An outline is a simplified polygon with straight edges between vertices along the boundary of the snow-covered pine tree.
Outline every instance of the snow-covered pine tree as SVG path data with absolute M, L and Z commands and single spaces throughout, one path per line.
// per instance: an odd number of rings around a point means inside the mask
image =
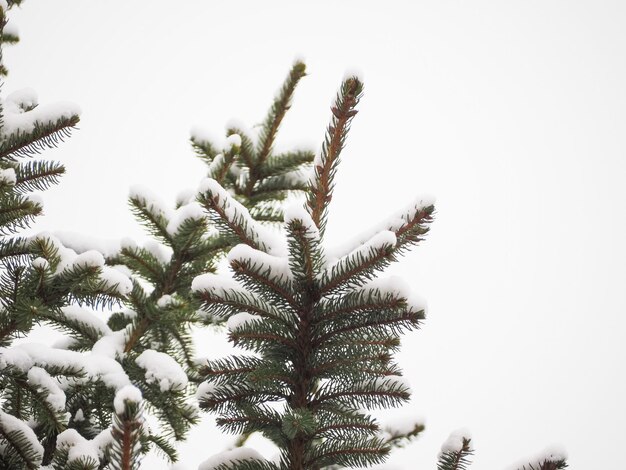
M 330 468 L 359 465 L 381 460 L 390 447 L 407 442 L 424 428 L 419 423 L 405 430 L 391 429 L 381 436 L 376 421 L 355 406 L 389 405 L 406 400 L 408 392 L 391 357 L 401 330 L 417 326 L 422 313 L 398 284 L 376 281 L 373 274 L 423 235 L 433 207 L 423 202 L 412 206 L 384 225 L 382 231 L 334 262 L 322 246 L 326 214 L 339 155 L 360 95 L 360 80 L 346 80 L 333 111 L 334 116 L 310 187 L 297 171 L 314 158 L 310 152 L 299 151 L 273 156 L 273 142 L 296 85 L 304 73 L 304 64 L 297 62 L 280 91 L 256 140 L 237 126 L 230 126 L 225 150 L 217 154 L 214 145 L 196 134 L 191 142 L 210 168 L 200 199 L 223 230 L 217 237 L 207 231 L 205 219 L 186 195 L 179 200 L 175 211 L 166 210 L 143 192 L 133 191 L 130 205 L 170 254 L 167 258 L 159 256 L 160 249 L 139 248 L 128 243 L 105 264 L 101 253 L 69 249 L 51 235 L 16 236 L 41 210 L 41 204 L 27 193 L 48 188 L 65 171 L 60 164 L 28 158 L 57 143 L 79 122 L 77 108 L 69 104 L 40 107 L 32 90 L 11 94 L 0 102 L 0 226 L 4 236 L 0 240 L 0 405 L 0 468 L 107 469 L 137 469 L 142 455 L 154 444 L 172 458 L 176 451 L 168 437 L 181 438 L 195 419 L 195 408 L 186 401 L 198 377 L 188 333 L 190 324 L 229 321 L 232 341 L 259 352 L 261 357 L 233 358 L 204 367 L 203 373 L 212 377 L 214 386 L 203 384 L 199 394 L 207 407 L 222 410 L 221 426 L 247 433 L 260 430 L 282 449 L 282 464 L 264 462 L 251 449 L 239 449 L 205 462 L 203 468 L 274 468 Z M 275 222 L 284 217 L 280 205 L 290 191 L 308 191 L 308 213 L 295 207 L 286 213 L 287 244 L 283 247 L 257 222 Z M 438 461 L 441 470 L 466 468 L 471 451 L 469 437 L 446 442 Z M 39 324 L 51 325 L 69 334 L 66 341 L 53 347 L 13 342 Z M 238 241 L 245 241 L 230 252 L 230 261 L 243 288 L 201 273 L 213 272 L 215 256 Z M 516 468 L 549 470 L 565 468 L 564 458 L 550 451 Z M 2 44 L 17 42 L 16 30 L 6 27 L 6 11 L 19 1 L 0 2 Z M 129 308 L 112 316 L 107 326 L 91 311 L 122 300 Z M 163 428 L 154 433 L 145 423 L 144 408 L 155 413 Z M 155 271 L 140 261 L 154 256 L 159 264 Z M 197 307 L 202 301 L 215 315 L 198 314 Z M 193 278 L 198 295 L 191 295 L 190 283 Z M 124 274 L 130 267 L 132 283 Z
M 46 148 L 55 147 L 68 136 L 79 120 L 79 108 L 69 103 L 39 106 L 35 92 L 26 88 L 0 99 L 0 257 L 0 440 L 0 468 L 15 469 L 34 469 L 51 462 L 59 435 L 83 419 L 78 411 L 87 396 L 113 394 L 118 379 L 124 375 L 116 362 L 93 356 L 87 357 L 78 352 L 82 344 L 74 344 L 75 351 L 41 345 L 33 344 L 15 344 L 15 340 L 28 334 L 35 326 L 45 324 L 67 331 L 77 331 L 87 337 L 96 336 L 104 325 L 100 322 L 90 320 L 88 308 L 110 305 L 124 296 L 128 281 L 117 272 L 105 267 L 103 256 L 92 251 L 79 255 L 63 246 L 54 237 L 44 234 L 27 237 L 19 234 L 42 210 L 41 203 L 33 191 L 42 191 L 58 181 L 65 169 L 60 163 L 42 160 L 36 157 Z M 0 1 L 0 36 L 2 45 L 18 41 L 16 30 L 8 25 L 7 11 L 19 1 Z M 1 69 L 3 76 L 8 72 L 3 64 Z
M 199 380 L 191 332 L 193 326 L 211 326 L 221 323 L 221 319 L 199 314 L 200 300 L 190 292 L 192 280 L 202 274 L 215 271 L 218 261 L 233 244 L 233 237 L 210 230 L 205 210 L 194 200 L 195 191 L 181 192 L 174 209 L 167 207 L 154 193 L 138 187 L 131 190 L 129 204 L 136 217 L 156 240 L 141 247 L 125 241 L 120 251 L 107 257 L 107 265 L 127 267 L 134 286 L 124 302 L 126 309 L 112 315 L 108 322 L 112 336 L 122 334 L 122 348 L 117 357 L 132 382 L 140 388 L 148 409 L 159 418 L 163 432 L 158 436 L 150 434 L 149 438 L 171 460 L 176 460 L 177 454 L 168 438 L 183 439 L 191 425 L 196 423 L 196 409 L 188 403 Z M 305 65 L 298 60 L 292 67 L 260 128 L 258 139 L 248 135 L 239 127 L 228 126 L 225 147 L 221 149 L 203 135 L 196 132 L 190 141 L 197 154 L 208 166 L 207 173 L 230 191 L 255 214 L 255 220 L 272 224 L 282 213 L 280 203 L 291 193 L 301 192 L 305 188 L 306 167 L 313 161 L 314 153 L 303 149 L 275 155 L 273 147 L 281 122 L 290 105 L 296 84 L 305 74 Z M 116 460 L 122 453 L 111 455 Z
M 225 461 L 215 460 L 201 468 L 274 469 L 294 470 L 366 466 L 383 461 L 390 450 L 390 440 L 383 438 L 377 421 L 363 408 L 384 408 L 401 404 L 409 398 L 410 391 L 393 359 L 402 331 L 417 328 L 424 315 L 424 306 L 397 280 L 385 281 L 377 278 L 377 273 L 387 267 L 402 252 L 421 241 L 428 230 L 434 208 L 431 199 L 420 198 L 380 226 L 379 230 L 358 238 L 352 248 L 335 259 L 326 254 L 323 241 L 328 208 L 341 152 L 362 92 L 362 83 L 356 76 L 344 80 L 332 110 L 333 116 L 319 157 L 315 160 L 313 177 L 308 186 L 306 209 L 297 205 L 284 212 L 286 241 L 279 240 L 252 219 L 248 211 L 213 179 L 204 180 L 199 199 L 223 233 L 239 239 L 240 243 L 228 255 L 235 280 L 231 281 L 209 274 L 195 278 L 193 287 L 208 314 L 227 319 L 232 343 L 257 354 L 230 357 L 207 363 L 202 371 L 208 380 L 197 391 L 201 407 L 219 414 L 218 425 L 232 433 L 261 432 L 275 443 L 281 451 L 280 463 L 265 461 L 258 456 L 247 458 L 231 453 Z
M 284 239 L 266 231 L 235 198 L 214 179 L 204 180 L 198 199 L 222 232 L 241 242 L 227 254 L 234 279 L 207 274 L 195 278 L 193 288 L 207 314 L 227 320 L 230 342 L 252 353 L 208 361 L 200 372 L 206 379 L 197 390 L 201 408 L 217 414 L 217 425 L 233 433 L 262 433 L 278 447 L 281 455 L 270 462 L 249 448 L 236 449 L 213 456 L 199 466 L 201 470 L 313 470 L 367 467 L 385 460 L 391 448 L 408 442 L 424 429 L 420 424 L 384 432 L 368 410 L 401 405 L 409 399 L 410 390 L 393 358 L 403 332 L 417 328 L 424 318 L 425 304 L 413 295 L 399 278 L 381 279 L 379 274 L 408 249 L 422 241 L 435 210 L 431 197 L 420 197 L 367 233 L 360 235 L 341 252 L 331 253 L 324 243 L 327 214 L 340 157 L 364 87 L 359 78 L 353 75 L 343 81 L 332 110 L 332 118 L 308 184 L 306 205 L 295 204 L 284 211 Z M 456 432 L 444 444 L 438 459 L 437 470 L 462 470 L 468 467 L 473 450 L 467 433 Z M 527 464 L 518 465 L 517 470 L 555 470 L 567 467 L 563 452 L 547 452 Z
M 189 328 L 193 324 L 213 324 L 220 321 L 197 314 L 199 301 L 189 293 L 192 279 L 202 273 L 214 271 L 219 256 L 232 245 L 232 239 L 208 232 L 206 216 L 193 198 L 194 192 L 181 195 L 172 211 L 145 190 L 134 189 L 129 200 L 132 210 L 157 240 L 143 247 L 123 242 L 121 250 L 107 256 L 107 266 L 98 252 L 84 249 L 91 243 L 83 239 L 66 239 L 69 249 L 51 235 L 5 240 L 4 259 L 32 262 L 35 280 L 41 284 L 37 292 L 32 281 L 22 289 L 36 299 L 44 295 L 47 309 L 39 308 L 37 317 L 22 315 L 22 324 L 7 310 L 2 318 L 4 345 L 9 345 L 13 337 L 26 335 L 35 324 L 49 324 L 67 333 L 67 340 L 57 348 L 21 344 L 1 351 L 5 400 L 13 396 L 25 409 L 39 402 L 56 411 L 55 423 L 47 423 L 45 455 L 29 460 L 24 452 L 10 462 L 17 468 L 20 462 L 28 468 L 36 462 L 51 463 L 54 468 L 136 468 L 141 457 L 154 445 L 172 461 L 178 457 L 170 438 L 181 439 L 196 421 L 196 407 L 187 400 L 195 389 L 193 381 L 197 381 Z M 281 216 L 280 201 L 305 187 L 302 169 L 313 160 L 313 152 L 302 150 L 275 155 L 272 147 L 283 117 L 289 108 L 296 83 L 305 75 L 305 64 L 296 62 L 276 97 L 256 139 L 240 130 L 241 137 L 228 127 L 226 146 L 222 152 L 204 136 L 194 135 L 191 145 L 208 165 L 208 175 L 219 180 L 253 209 L 261 221 L 270 222 Z M 5 124 L 7 155 L 23 156 L 41 151 L 46 145 L 54 145 L 79 121 L 76 114 L 67 118 L 62 112 L 55 122 L 53 108 L 37 109 L 34 94 L 21 92 L 5 99 L 5 121 L 21 126 L 14 132 Z M 15 168 L 18 190 L 43 189 L 65 171 L 59 163 L 32 161 Z M 48 396 L 32 397 L 16 387 L 30 380 L 33 389 L 36 377 L 46 382 Z M 106 325 L 98 317 L 101 313 L 84 308 L 110 307 L 113 300 L 123 301 L 127 308 L 112 315 Z M 42 210 L 38 202 L 28 199 L 18 201 L 33 213 L 15 219 L 20 227 Z M 160 421 L 157 433 L 144 426 L 143 405 Z M 42 412 L 7 407 L 8 414 L 41 419 Z M 18 97 L 30 106 L 6 116 Z M 17 42 L 14 27 L 11 34 L 2 34 L 3 42 Z M 55 281 L 57 290 L 44 288 Z M 43 366 L 50 376 L 41 378 Z M 32 298 L 19 304 L 32 305 Z M 132 430 L 132 440 L 125 431 Z M 133 280 L 120 275 L 120 270 Z

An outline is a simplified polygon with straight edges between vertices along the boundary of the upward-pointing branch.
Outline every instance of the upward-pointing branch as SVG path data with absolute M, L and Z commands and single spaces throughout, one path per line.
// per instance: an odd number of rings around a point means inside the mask
M 300 79 L 305 76 L 305 72 L 306 68 L 304 63 L 300 61 L 296 61 L 292 67 L 287 77 L 275 99 L 262 126 L 258 145 L 257 164 L 262 164 L 270 154 L 279 127 L 287 111 L 290 107 L 292 96 Z
M 363 84 L 358 78 L 353 76 L 344 81 L 337 96 L 336 103 L 331 109 L 333 115 L 329 124 L 319 157 L 314 162 L 314 179 L 310 184 L 307 200 L 307 208 L 320 232 L 323 233 L 325 228 L 327 215 L 327 208 L 332 196 L 334 185 L 333 181 L 336 173 L 340 154 L 343 149 L 352 118 L 357 114 L 356 108 L 362 95 L 363 89 Z
M 273 145 L 280 125 L 286 113 L 289 109 L 291 105 L 291 100 L 298 82 L 306 75 L 306 67 L 304 63 L 300 61 L 296 61 L 293 65 L 288 75 L 278 93 L 261 127 L 257 149 L 255 156 L 248 156 L 249 161 L 252 157 L 255 161 L 247 162 L 250 166 L 250 176 L 245 189 L 245 194 L 250 196 L 256 183 L 261 177 L 263 165 L 266 161 L 272 152 Z M 242 152 L 245 156 L 246 152 Z

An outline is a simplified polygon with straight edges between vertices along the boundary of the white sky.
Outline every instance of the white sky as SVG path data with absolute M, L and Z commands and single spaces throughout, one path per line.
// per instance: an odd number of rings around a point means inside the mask
M 150 187 L 171 202 L 180 190 L 195 186 L 205 172 L 188 147 L 189 128 L 198 124 L 219 135 L 231 117 L 258 124 L 296 54 L 306 57 L 310 75 L 302 82 L 281 134 L 280 147 L 321 143 L 332 97 L 346 68 L 357 67 L 365 73 L 366 92 L 343 158 L 329 226 L 329 239 L 338 242 L 375 222 L 423 191 L 437 195 L 437 217 L 427 241 L 395 267 L 429 302 L 429 316 L 422 330 L 407 336 L 401 362 L 415 392 L 410 411 L 426 418 L 427 430 L 418 442 L 392 456 L 386 469 L 434 468 L 439 446 L 454 428 L 469 427 L 477 449 L 473 470 L 502 468 L 555 442 L 567 447 L 572 469 L 623 469 L 618 452 L 626 440 L 625 320 L 626 250 L 626 139 L 626 2 L 580 0 L 360 2 L 242 1 L 29 1 L 11 15 L 21 32 L 22 44 L 6 49 L 6 62 L 11 72 L 3 93 L 30 85 L 39 92 L 41 102 L 71 99 L 84 109 L 79 132 L 47 157 L 62 160 L 69 171 L 59 186 L 45 194 L 46 217 L 39 222 L 38 229 L 76 231 L 104 237 L 143 236 L 125 206 L 129 186 L 138 183 Z M 210 420 L 182 448 L 184 463 L 191 469 L 231 440 L 211 430 Z M 166 467 L 147 459 L 145 469 Z

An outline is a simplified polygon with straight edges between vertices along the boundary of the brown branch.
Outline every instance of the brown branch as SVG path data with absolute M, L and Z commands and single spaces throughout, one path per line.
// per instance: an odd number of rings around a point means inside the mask
M 321 157 L 321 165 L 315 166 L 315 182 L 311 184 L 309 197 L 307 203 L 311 217 L 322 233 L 325 224 L 324 217 L 325 210 L 332 197 L 332 179 L 339 155 L 343 148 L 350 121 L 358 112 L 354 109 L 358 103 L 362 89 L 362 84 L 357 78 L 353 77 L 343 82 L 337 105 L 331 108 L 333 116 L 327 130 L 327 136 L 322 148 Z

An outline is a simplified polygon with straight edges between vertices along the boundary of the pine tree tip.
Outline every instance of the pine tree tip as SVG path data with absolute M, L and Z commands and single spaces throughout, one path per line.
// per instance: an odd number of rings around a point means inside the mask
M 362 88 L 364 80 L 364 75 L 362 71 L 356 68 L 350 68 L 345 71 L 342 81 L 345 82 L 351 82 L 357 84 L 359 84 Z
M 304 76 L 306 73 L 306 65 L 303 60 L 299 59 L 295 59 L 292 69 L 293 73 L 294 73 L 300 76 Z

